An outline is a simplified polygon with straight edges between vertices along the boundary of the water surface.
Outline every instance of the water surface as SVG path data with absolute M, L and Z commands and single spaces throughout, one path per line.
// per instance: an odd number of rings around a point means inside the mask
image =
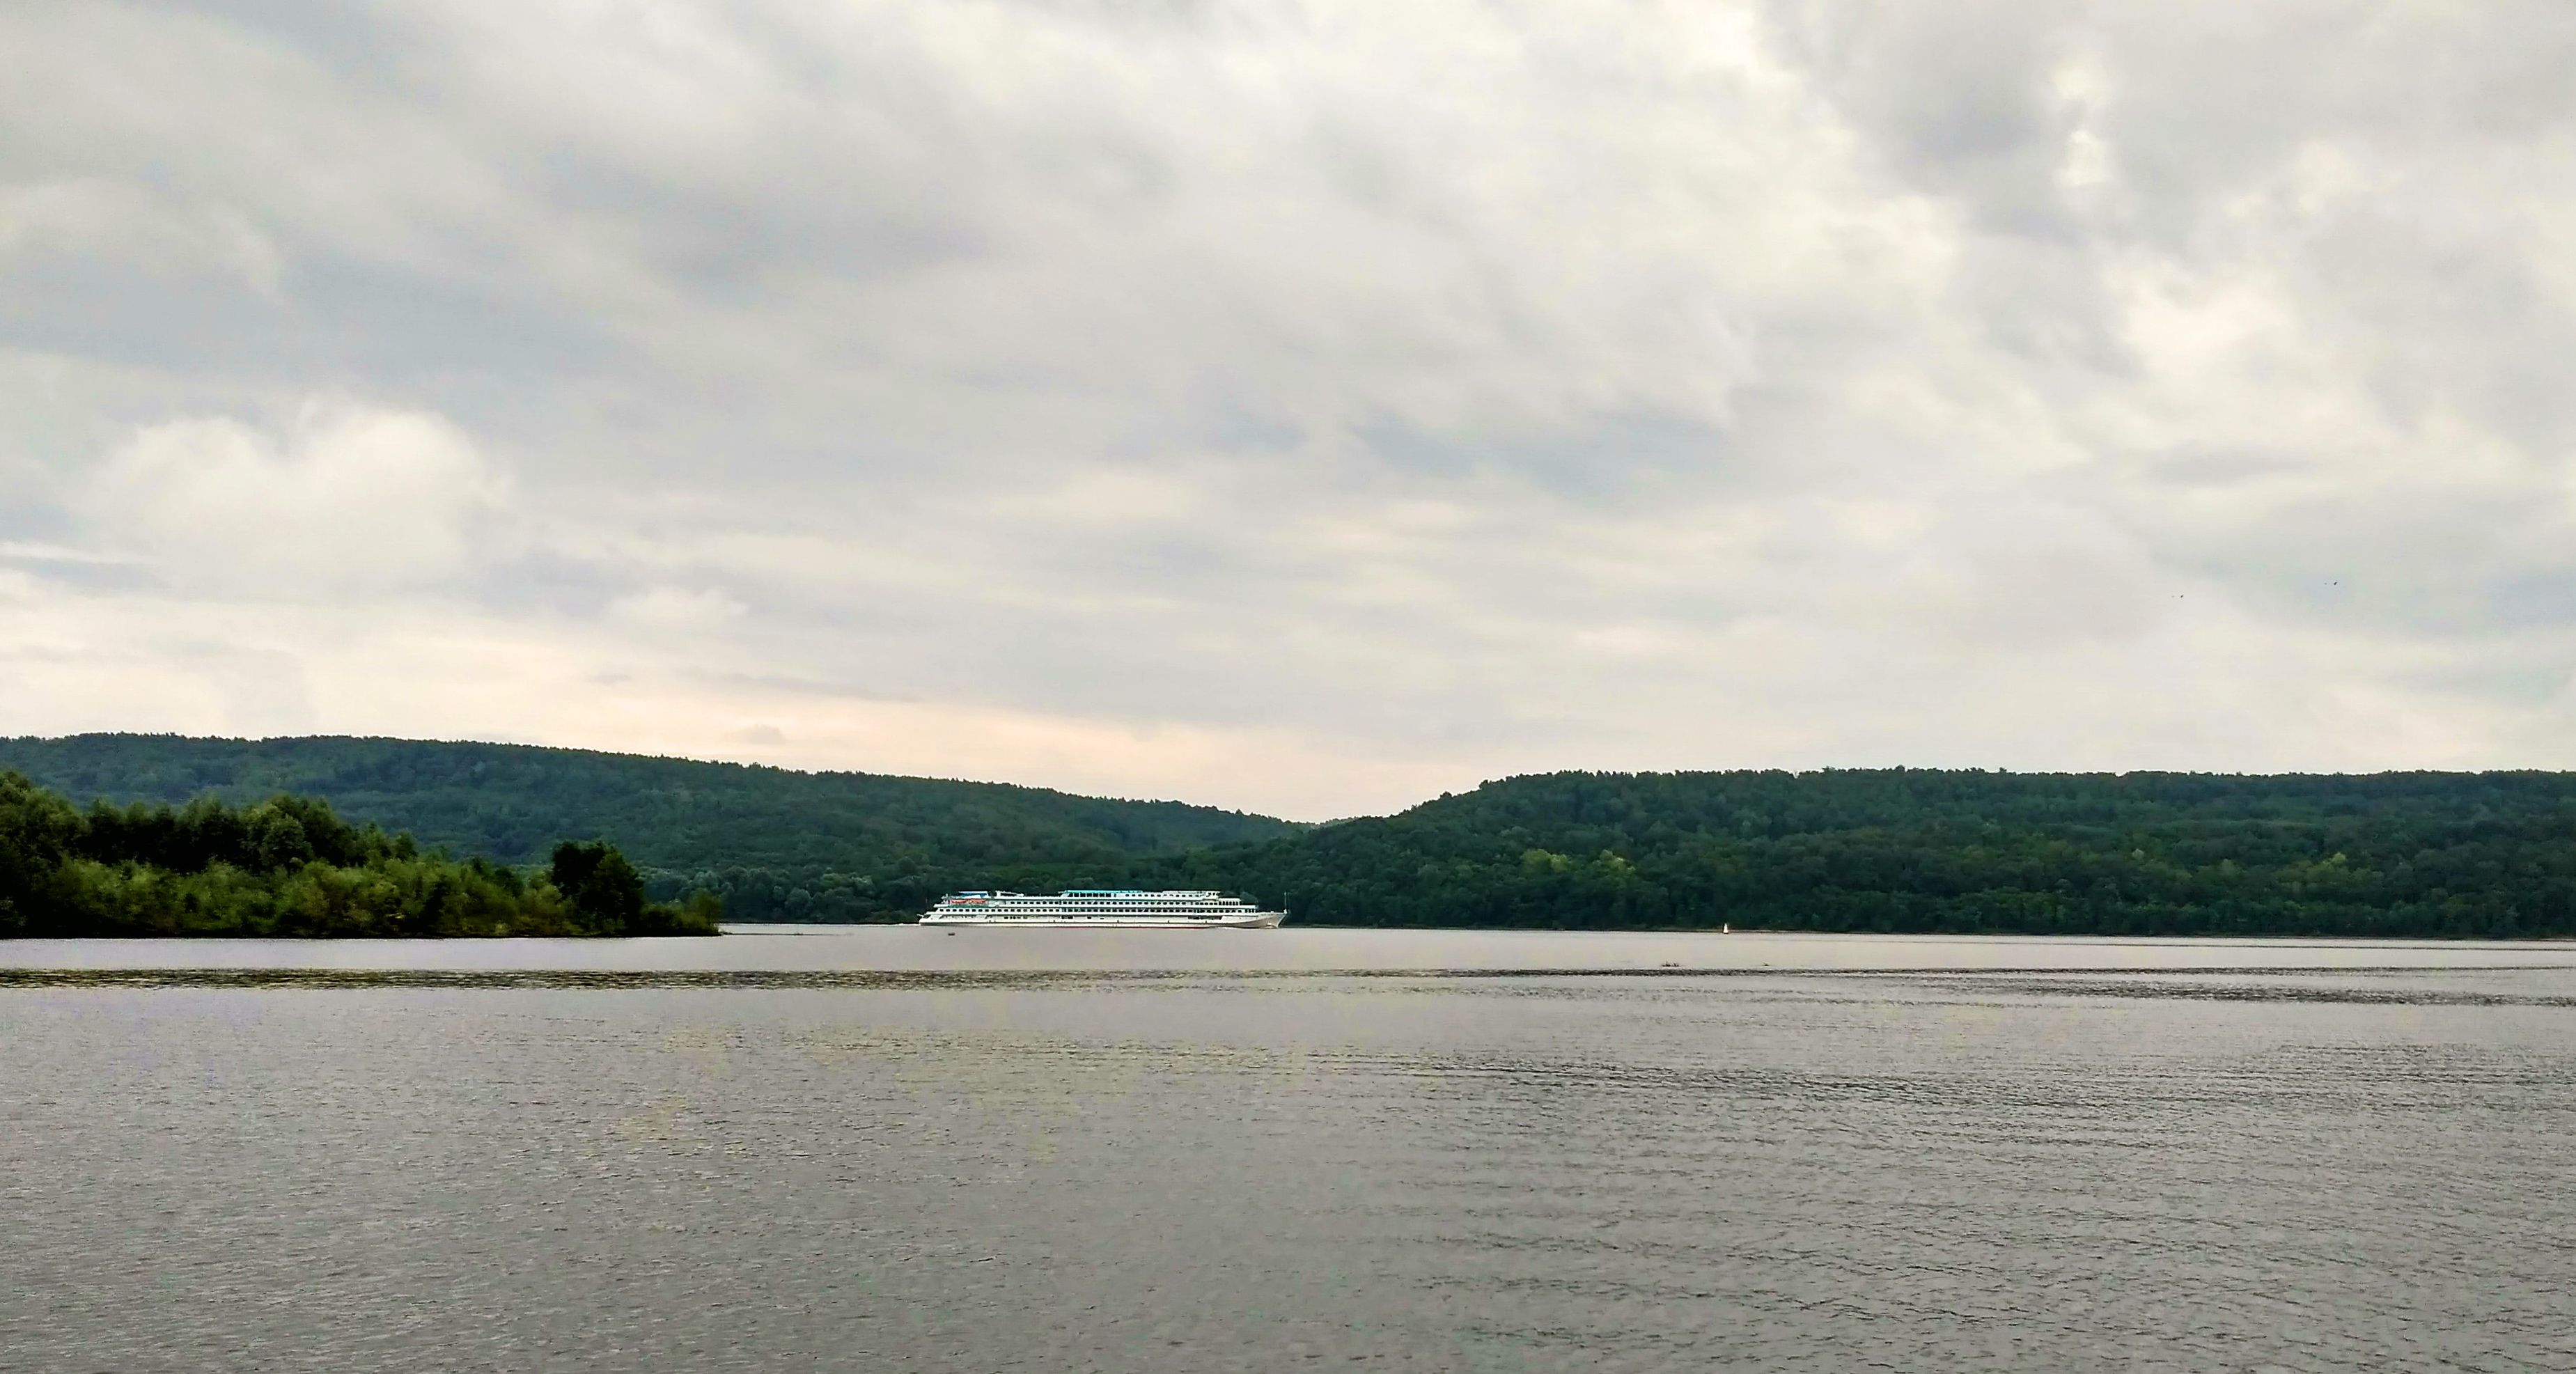
M 2576 970 L 2576 942 L 2516 943 L 1888 936 L 1745 933 L 1408 930 L 1313 927 L 1203 931 L 732 925 L 721 939 L 563 940 L 0 940 L 0 968 L 117 967 L 319 967 L 369 969 L 821 970 L 975 970 L 1031 969 L 1283 971 L 1690 970 L 2192 969 L 2375 968 L 2462 969 L 2541 966 Z
M 1435 1370 L 1851 1369 L 2576 1368 L 2564 1289 L 2576 1266 L 2576 951 L 2546 946 L 2283 945 L 1345 932 L 868 932 L 692 942 L 0 945 L 13 969 L 240 967 L 918 975 L 893 987 L 0 987 L 1 1365 L 41 1370 L 1268 1370 L 1309 1364 Z

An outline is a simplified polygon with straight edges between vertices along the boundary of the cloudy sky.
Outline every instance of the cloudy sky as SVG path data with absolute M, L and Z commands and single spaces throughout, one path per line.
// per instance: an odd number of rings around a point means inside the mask
M 0 732 L 370 733 L 543 742 L 1170 796 L 1307 818 L 1369 812 L 1532 769 L 1880 765 L 2267 770 L 2576 765 L 2576 6 L 2562 0 L 1583 4 L 994 0 L 142 5 L 16 0 L 0 30 Z

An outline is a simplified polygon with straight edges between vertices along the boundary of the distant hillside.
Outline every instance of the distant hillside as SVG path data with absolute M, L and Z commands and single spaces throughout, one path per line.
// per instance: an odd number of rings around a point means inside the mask
M 1009 785 L 842 773 L 802 773 L 763 767 L 521 746 L 336 737 L 248 741 L 149 735 L 0 739 L 0 766 L 75 798 L 180 802 L 204 794 L 242 805 L 282 793 L 319 797 L 352 818 L 411 833 L 425 844 L 514 864 L 534 864 L 564 836 L 608 838 L 644 870 L 658 899 L 701 887 L 723 894 L 734 919 L 855 920 L 909 918 L 946 890 L 992 884 L 1044 888 L 1114 880 L 1141 859 L 1212 845 L 1267 840 L 1294 832 L 1289 822 L 1179 803 L 1108 800 Z
M 2499 938 L 2576 937 L 2576 775 L 2538 772 L 2345 776 L 2065 775 L 1916 770 L 1540 775 L 1497 782 L 1397 814 L 1314 827 L 1175 803 L 1118 802 L 1004 785 L 785 770 L 541 748 L 337 738 L 252 742 L 118 735 L 0 742 L 0 765 L 75 797 L 180 801 L 208 793 L 239 804 L 294 792 L 462 854 L 532 865 L 561 837 L 606 838 L 642 866 L 657 900 L 715 890 L 736 919 L 907 920 L 945 890 L 994 884 L 1032 890 L 1120 882 L 1214 887 L 1283 905 L 1300 923 L 1569 928 L 1713 927 L 1910 932 Z
M 2532 938 L 2576 936 L 2576 775 L 2536 772 L 2346 776 L 2050 775 L 1890 770 L 1645 774 L 1564 773 L 1504 780 L 1389 817 L 1348 821 L 1263 845 L 1195 853 L 1156 866 L 1159 878 L 1252 893 L 1309 922 L 1366 925 L 1586 928 L 1734 926 L 1842 931 Z

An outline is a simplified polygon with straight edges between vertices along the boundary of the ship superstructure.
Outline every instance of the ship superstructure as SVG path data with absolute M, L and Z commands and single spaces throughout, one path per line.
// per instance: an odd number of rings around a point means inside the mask
M 964 891 L 942 898 L 919 922 L 925 925 L 990 925 L 1038 927 L 1271 928 L 1283 922 L 1284 912 L 1259 910 L 1251 903 L 1208 890 L 1076 889 L 1049 896 L 997 891 Z

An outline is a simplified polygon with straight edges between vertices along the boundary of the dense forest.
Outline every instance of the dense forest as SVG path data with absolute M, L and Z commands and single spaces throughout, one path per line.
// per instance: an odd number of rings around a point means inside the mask
M 1211 851 L 1152 866 L 1150 880 L 1252 893 L 1307 922 L 1360 925 L 1583 928 L 1735 927 L 1831 931 L 2151 935 L 2523 938 L 2576 936 L 2576 775 L 2541 773 L 2241 776 L 2172 774 L 2040 775 L 1964 771 L 1867 771 L 1551 775 L 1513 778 L 1388 817 L 1337 823 L 1279 843 Z
M 717 892 L 735 920 L 911 920 L 942 892 L 984 886 L 1036 891 L 1126 883 L 1213 887 L 1283 906 L 1299 923 L 1557 928 L 1714 927 L 1911 932 L 2462 937 L 2576 937 L 2576 775 L 2544 773 L 2330 775 L 2044 774 L 1912 770 L 1550 775 L 1513 778 L 1387 816 L 1312 827 L 1173 803 L 1118 802 L 1001 785 L 776 770 L 535 748 L 342 739 L 253 742 L 93 735 L 71 739 L 0 741 L 0 762 L 77 796 L 174 802 L 205 794 L 239 801 L 285 789 L 325 797 L 344 813 L 512 863 L 538 862 L 555 834 L 603 835 L 633 856 L 652 897 Z
M 561 835 L 606 835 L 633 859 L 657 900 L 712 891 L 738 920 L 860 921 L 910 919 L 947 891 L 984 885 L 1046 891 L 1119 876 L 1143 857 L 1286 836 L 1298 828 L 1279 820 L 1177 803 L 1110 800 L 1009 785 L 769 768 L 539 747 L 330 737 L 251 741 L 139 735 L 93 735 L 54 739 L 0 739 L 0 765 L 74 797 L 178 804 L 204 796 L 244 805 L 281 792 L 325 799 L 343 815 L 416 835 L 421 843 L 517 865 L 540 863 Z
M 325 803 L 285 795 L 240 808 L 204 797 L 181 806 L 97 804 L 85 811 L 14 772 L 0 772 L 0 938 L 135 936 L 372 937 L 713 935 L 722 905 L 707 894 L 678 906 L 648 901 L 642 877 L 615 847 L 602 843 L 559 843 L 544 871 L 533 876 L 477 858 L 461 862 L 423 852 L 413 837 L 344 821 Z

